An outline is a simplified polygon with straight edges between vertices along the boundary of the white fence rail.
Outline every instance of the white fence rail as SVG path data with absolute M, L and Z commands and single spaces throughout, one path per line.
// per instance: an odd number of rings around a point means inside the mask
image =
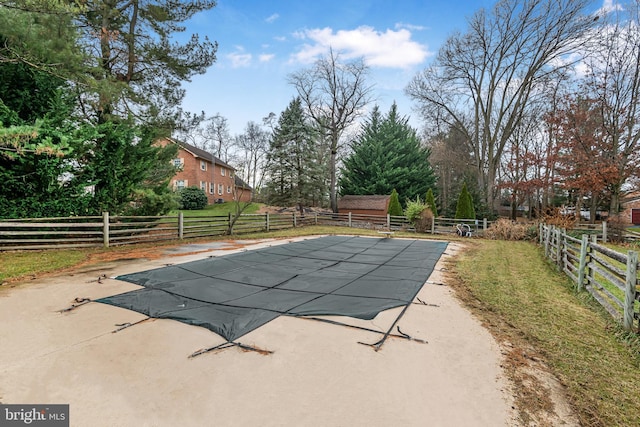
M 638 274 L 638 252 L 629 250 L 626 254 L 618 252 L 598 243 L 598 238 L 596 234 L 583 234 L 579 240 L 567 234 L 565 230 L 546 225 L 540 224 L 539 235 L 540 243 L 544 248 L 545 255 L 557 265 L 558 269 L 566 273 L 574 282 L 578 291 L 587 290 L 605 309 L 611 316 L 620 321 L 625 329 L 638 331 L 640 328 L 636 327 L 636 322 L 640 317 L 639 311 L 640 293 Z

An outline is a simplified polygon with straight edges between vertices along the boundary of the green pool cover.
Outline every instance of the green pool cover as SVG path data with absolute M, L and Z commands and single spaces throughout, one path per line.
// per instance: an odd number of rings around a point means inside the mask
M 435 265 L 447 246 L 447 242 L 344 236 L 328 236 L 226 255 L 119 276 L 117 279 L 140 285 L 141 289 L 101 299 L 96 301 L 136 311 L 154 318 L 167 318 L 207 328 L 231 342 L 281 315 L 297 316 L 334 315 L 371 319 L 384 310 L 410 304 L 430 275 Z

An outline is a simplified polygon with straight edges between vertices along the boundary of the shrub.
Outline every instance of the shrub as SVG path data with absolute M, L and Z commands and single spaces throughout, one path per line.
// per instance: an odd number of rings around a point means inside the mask
M 402 216 L 403 214 L 402 208 L 399 201 L 398 194 L 394 188 L 390 196 L 390 199 L 387 213 L 392 216 Z
M 427 206 L 421 201 L 418 196 L 415 201 L 411 200 L 407 202 L 407 205 L 404 214 L 409 222 L 414 223 L 416 219 L 420 218 L 422 212 Z
M 559 228 L 566 229 L 572 229 L 577 222 L 577 218 L 575 214 L 563 214 L 559 207 L 547 207 L 542 213 L 542 219 L 545 224 L 549 225 L 553 225 Z
M 417 232 L 425 233 L 426 232 L 431 231 L 432 222 L 434 217 L 433 213 L 429 207 L 425 207 L 418 218 L 414 221 L 414 226 Z
M 201 189 L 197 187 L 188 187 L 181 190 L 179 194 L 180 196 L 180 209 L 187 210 L 200 210 L 205 208 L 208 204 L 208 200 L 205 192 Z
M 429 207 L 434 217 L 438 216 L 437 208 L 433 192 L 431 188 L 430 187 L 426 194 L 425 200 L 425 204 Z
M 431 228 L 432 220 L 434 216 L 430 208 L 417 197 L 415 201 L 409 201 L 405 210 L 405 215 L 408 221 L 413 224 L 417 232 L 428 232 Z
M 467 189 L 466 183 L 463 183 L 462 189 L 457 202 L 456 210 L 455 219 L 476 219 L 475 210 L 472 198 L 470 194 Z
M 531 233 L 531 227 L 524 224 L 517 223 L 505 218 L 501 218 L 496 221 L 485 231 L 484 236 L 489 239 L 496 240 L 528 240 L 532 238 Z M 535 227 L 533 227 L 534 231 L 535 233 Z
M 135 190 L 132 199 L 128 208 L 124 210 L 124 215 L 133 215 L 150 216 L 163 215 L 177 208 L 179 204 L 178 196 L 174 193 L 169 191 L 159 194 L 149 189 L 145 190 Z
M 612 242 L 620 243 L 625 241 L 626 229 L 626 225 L 624 221 L 620 215 L 613 215 L 608 219 L 607 224 L 607 235 L 608 239 Z

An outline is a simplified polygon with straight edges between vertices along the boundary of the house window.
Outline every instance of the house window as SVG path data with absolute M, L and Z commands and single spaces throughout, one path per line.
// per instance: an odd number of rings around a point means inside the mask
M 181 168 L 182 167 L 184 163 L 184 159 L 180 158 L 175 158 L 174 160 L 173 158 L 173 163 L 174 167 L 179 168 Z
M 221 175 L 224 176 L 226 175 L 226 169 L 222 167 L 221 168 Z
M 207 185 L 207 183 L 203 181 L 200 181 L 200 189 L 204 191 L 206 191 Z
M 213 183 L 209 183 L 209 192 L 210 194 L 214 194 L 214 185 Z
M 206 162 L 201 160 L 200 163 L 200 168 L 202 171 L 206 171 L 207 170 L 207 166 Z
M 218 195 L 223 195 L 223 192 L 224 188 L 223 184 L 218 184 Z
M 186 185 L 184 180 L 175 180 L 175 187 L 177 190 L 181 190 L 181 189 L 185 188 Z
M 227 186 L 227 193 L 231 193 L 232 191 L 231 186 Z

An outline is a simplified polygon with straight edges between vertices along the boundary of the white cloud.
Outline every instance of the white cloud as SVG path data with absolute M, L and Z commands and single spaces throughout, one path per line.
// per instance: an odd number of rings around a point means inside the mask
M 607 14 L 616 11 L 620 11 L 624 9 L 622 7 L 617 1 L 613 0 L 603 0 L 603 4 L 602 7 L 598 10 L 597 14 Z
M 297 53 L 293 55 L 293 60 L 305 63 L 313 62 L 319 56 L 327 53 L 330 48 L 347 58 L 364 57 L 365 62 L 372 67 L 393 68 L 405 68 L 422 63 L 432 53 L 428 51 L 427 47 L 411 40 L 411 32 L 405 29 L 394 31 L 389 29 L 384 32 L 380 32 L 369 26 L 362 26 L 352 30 L 340 30 L 335 32 L 330 28 L 304 30 L 293 34 L 295 38 L 307 41 Z
M 406 23 L 400 22 L 395 24 L 395 28 L 398 29 L 406 29 L 412 31 L 422 31 L 427 29 L 427 27 L 419 25 L 408 24 Z
M 265 19 L 266 22 L 268 23 L 272 23 L 276 21 L 279 17 L 279 15 L 278 13 L 274 13 Z
M 274 37 L 274 40 L 281 42 L 283 42 L 287 40 L 288 39 L 284 36 L 278 36 Z
M 259 61 L 262 62 L 268 62 L 272 60 L 275 56 L 274 54 L 263 54 L 259 55 Z
M 233 68 L 247 67 L 251 65 L 252 57 L 251 53 L 245 53 L 243 46 L 236 46 L 236 51 L 226 55 L 226 56 L 230 61 Z

